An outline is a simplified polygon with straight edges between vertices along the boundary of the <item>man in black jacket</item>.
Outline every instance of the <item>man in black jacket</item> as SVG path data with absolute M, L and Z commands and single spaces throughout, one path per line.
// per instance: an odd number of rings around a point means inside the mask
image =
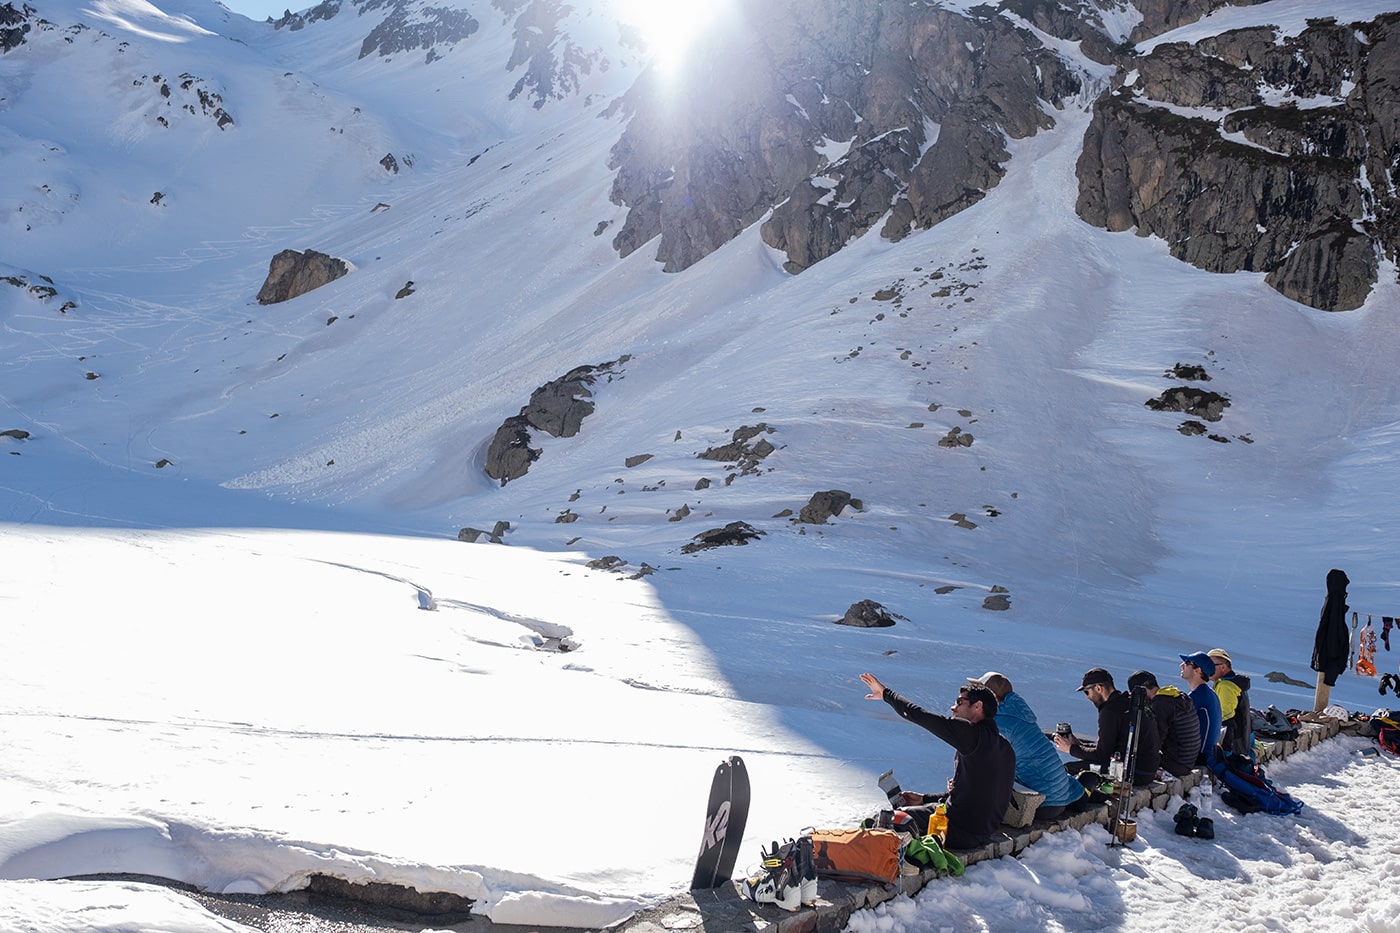
M 1161 756 L 1160 767 L 1174 776 L 1184 776 L 1193 770 L 1201 747 L 1200 724 L 1193 700 L 1174 686 L 1160 687 L 1153 673 L 1140 670 L 1131 675 L 1128 680 L 1129 692 L 1141 686 L 1146 691 L 1161 742 Z
M 1122 761 L 1127 758 L 1131 705 L 1129 694 L 1116 690 L 1111 674 L 1102 668 L 1093 668 L 1085 674 L 1077 691 L 1084 692 L 1098 710 L 1098 737 L 1096 742 L 1081 742 L 1077 736 L 1055 735 L 1054 742 L 1061 751 L 1094 765 L 1107 766 L 1117 754 Z M 1148 711 L 1142 718 L 1137 739 L 1137 752 L 1132 779 L 1133 785 L 1145 785 L 1153 780 L 1161 760 L 1161 745 L 1154 717 Z
M 906 792 L 904 812 L 913 817 L 920 832 L 927 832 L 928 819 L 939 802 L 947 802 L 947 831 L 944 843 L 948 849 L 970 849 L 989 843 L 1003 821 L 1010 801 L 1015 770 L 1015 754 L 1009 742 L 1000 733 L 995 720 L 997 705 L 995 695 L 983 685 L 962 686 L 957 702 L 951 707 L 952 716 L 944 716 L 924 710 L 883 685 L 872 673 L 859 675 L 869 690 L 868 699 L 886 701 L 901 717 L 925 729 L 955 748 L 954 771 L 947 794 L 931 795 Z

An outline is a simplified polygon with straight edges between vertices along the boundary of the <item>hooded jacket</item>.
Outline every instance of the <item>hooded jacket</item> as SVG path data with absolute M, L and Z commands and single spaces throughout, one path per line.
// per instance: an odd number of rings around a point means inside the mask
M 1253 748 L 1249 691 L 1251 682 L 1248 676 L 1234 672 L 1221 677 L 1214 685 L 1221 706 L 1222 732 L 1220 744 L 1226 753 L 1237 753 L 1253 760 Z
M 1020 695 L 1011 690 L 999 701 L 996 720 L 1000 732 L 1010 743 L 1016 755 L 1015 780 L 1024 786 L 1045 795 L 1044 807 L 1064 806 L 1082 798 L 1085 794 L 1084 786 L 1066 772 L 1058 752 L 1051 741 L 1040 728 L 1032 711 Z
M 1201 725 L 1195 706 L 1191 699 L 1174 686 L 1161 687 L 1151 701 L 1152 710 L 1161 738 L 1161 767 L 1176 776 L 1183 776 L 1193 770 L 1202 746 L 1200 731 Z
M 1326 579 L 1327 594 L 1322 607 L 1318 628 L 1316 633 L 1311 668 L 1323 675 L 1324 683 L 1329 687 L 1335 686 L 1337 678 L 1347 666 L 1350 638 L 1345 616 L 1348 608 L 1346 601 L 1346 590 L 1349 580 L 1345 572 L 1339 569 L 1333 569 L 1328 572 Z

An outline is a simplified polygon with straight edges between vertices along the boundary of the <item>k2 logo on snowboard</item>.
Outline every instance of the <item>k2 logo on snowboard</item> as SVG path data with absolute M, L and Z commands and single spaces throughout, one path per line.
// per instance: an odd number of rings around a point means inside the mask
M 729 820 L 731 805 L 730 801 L 724 801 L 714 815 L 707 821 L 702 842 L 702 853 L 714 847 L 725 839 Z

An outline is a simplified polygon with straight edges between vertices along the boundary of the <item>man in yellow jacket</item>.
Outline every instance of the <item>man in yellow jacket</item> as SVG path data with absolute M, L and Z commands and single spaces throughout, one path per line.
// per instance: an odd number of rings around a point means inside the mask
M 1220 702 L 1222 722 L 1221 748 L 1226 754 L 1235 753 L 1254 760 L 1253 743 L 1250 714 L 1251 710 L 1249 694 L 1250 678 L 1233 670 L 1231 657 L 1224 648 L 1215 648 L 1206 653 L 1215 663 L 1215 671 L 1212 677 L 1212 684 Z

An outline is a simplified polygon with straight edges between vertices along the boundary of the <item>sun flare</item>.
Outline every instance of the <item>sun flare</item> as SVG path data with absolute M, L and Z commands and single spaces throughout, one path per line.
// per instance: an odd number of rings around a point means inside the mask
M 687 52 L 698 35 L 720 18 L 728 6 L 726 0 L 613 0 L 618 17 L 624 23 L 637 29 L 646 45 L 653 65 L 662 72 L 674 72 L 683 63 Z

